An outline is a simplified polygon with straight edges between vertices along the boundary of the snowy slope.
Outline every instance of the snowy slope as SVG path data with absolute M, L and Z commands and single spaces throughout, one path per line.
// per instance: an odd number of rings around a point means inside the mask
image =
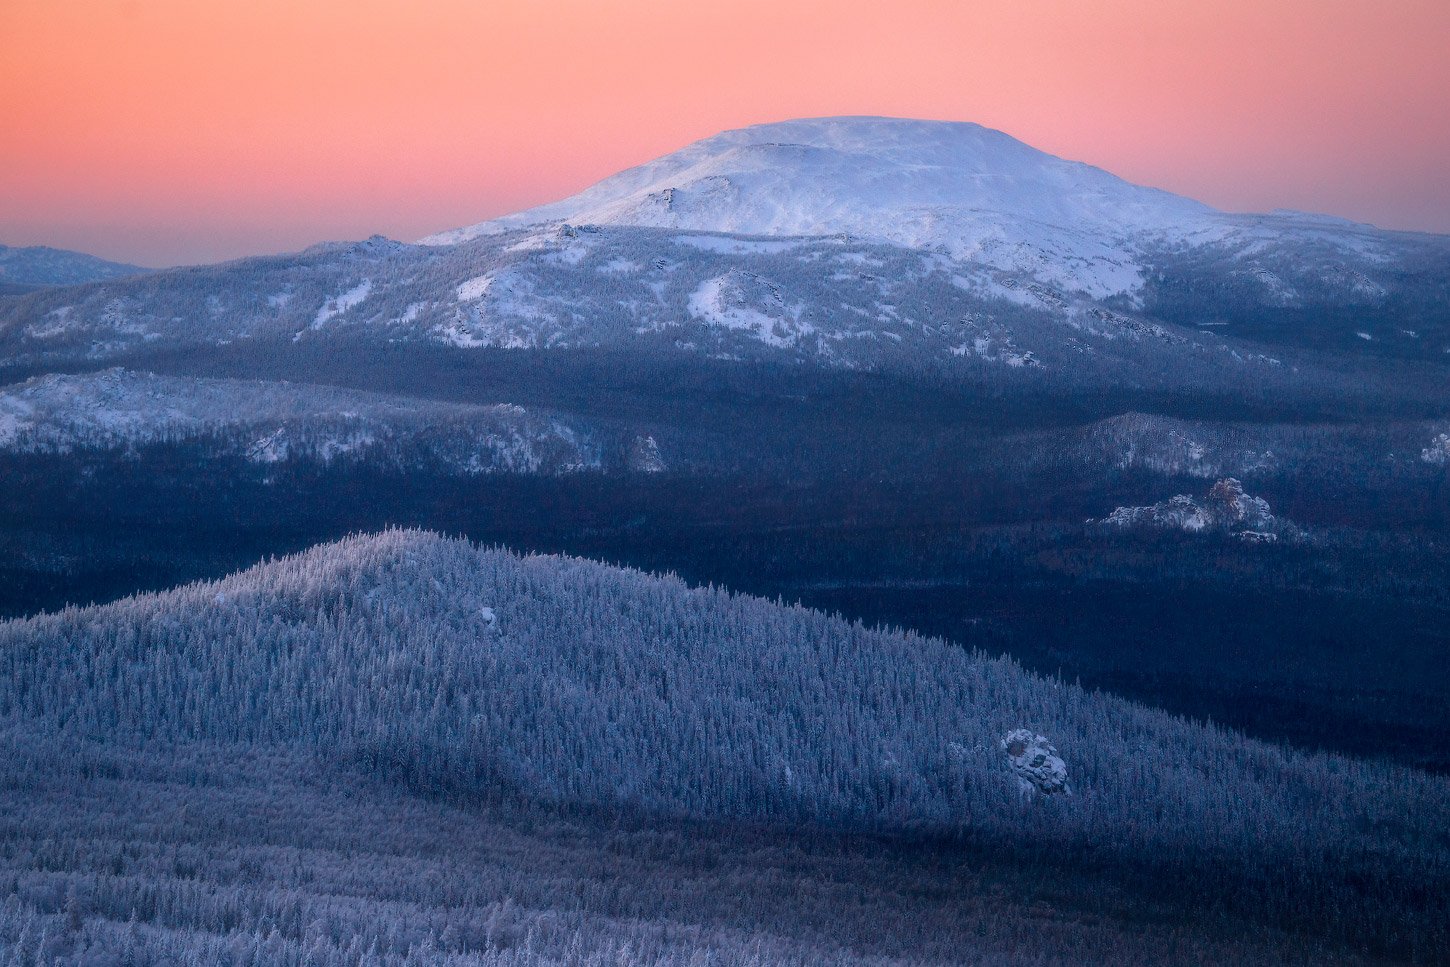
M 1444 777 L 1261 743 L 1068 684 L 948 643 L 577 559 L 507 553 L 406 531 L 335 542 L 215 581 L 0 624 L 0 747 L 7 759 L 0 948 L 34 951 L 53 924 L 58 951 L 128 936 L 125 954 L 170 940 L 152 963 L 463 965 L 869 963 L 966 963 L 960 943 L 920 957 L 941 923 L 984 917 L 971 869 L 999 855 L 1022 867 L 1030 898 L 1003 913 L 1011 943 L 973 963 L 1166 963 L 1105 950 L 1098 924 L 1126 904 L 1122 883 L 1210 886 L 1283 928 L 1279 905 L 1356 940 L 1367 923 L 1432 955 L 1445 947 L 1450 786 Z M 558 939 L 608 926 L 584 907 L 604 895 L 635 924 L 659 868 L 650 858 L 676 858 L 680 872 L 661 881 L 687 915 L 666 925 L 683 943 L 701 945 L 700 908 L 714 892 L 746 899 L 717 916 L 731 927 L 810 895 L 835 914 L 801 917 L 808 937 L 835 935 L 838 922 L 908 925 L 913 935 L 901 958 L 844 958 L 831 951 L 777 957 L 775 945 L 655 960 L 637 935 L 598 958 Z M 841 833 L 862 829 L 905 835 L 901 858 L 880 874 L 892 901 L 878 908 L 847 880 L 856 846 Z M 1019 776 L 1043 765 L 1012 750 L 1025 733 L 1029 750 L 1053 748 L 1072 792 L 1044 797 L 1020 791 Z M 1184 954 L 1182 919 L 1156 898 L 1150 915 L 1132 913 L 1133 937 L 1149 922 L 1170 922 L 1176 962 L 1291 963 L 1297 959 Z M 708 826 L 675 824 L 670 815 L 747 821 L 727 829 L 748 860 L 721 854 Z M 1064 872 L 1081 867 L 1094 897 L 1081 917 L 1063 914 Z M 534 936 L 499 917 L 495 899 L 556 922 Z M 827 826 L 831 836 L 770 846 L 767 827 Z M 554 846 L 487 825 L 499 799 L 518 829 L 552 831 Z M 773 871 L 819 863 L 829 874 L 799 889 Z M 362 917 L 390 928 L 374 957 L 356 940 Z M 230 808 L 198 805 L 196 788 L 245 792 Z M 120 957 L 28 957 L 11 963 L 122 963 Z M 919 918 L 913 897 L 942 895 L 956 905 Z M 535 812 L 531 804 L 604 809 L 599 836 L 582 810 Z M 1069 947 L 1042 926 L 1058 924 L 1089 939 Z M 443 857 L 445 866 L 416 873 L 407 856 Z M 361 895 L 387 898 L 362 912 L 344 902 Z M 860 855 L 883 855 L 894 843 L 873 837 Z M 551 878 L 547 893 L 533 889 L 520 870 Z M 480 921 L 464 933 L 438 912 Z
M 1094 379 L 1129 370 L 1140 380 L 1170 371 L 1175 384 L 1188 371 L 1262 374 L 1272 357 L 1246 349 L 1235 354 L 1217 332 L 1168 327 L 1037 281 L 1033 275 L 996 270 L 905 246 L 833 237 L 786 240 L 634 227 L 584 228 L 550 226 L 490 235 L 451 247 L 405 246 L 376 251 L 361 247 L 240 262 L 32 295 L 0 309 L 0 357 L 38 367 L 66 360 L 120 360 L 173 346 L 233 347 L 401 344 L 520 350 L 606 348 L 685 353 L 715 359 L 774 359 L 853 369 L 930 365 L 958 371 L 1053 371 L 1057 378 Z
M 974 830 L 1021 835 L 1024 802 L 1000 739 L 1025 726 L 1055 743 L 1073 779 L 1073 794 L 1038 806 L 1043 836 L 1152 851 L 1251 850 L 1268 862 L 1293 841 L 1374 847 L 1434 826 L 1438 816 L 1399 826 L 1433 801 L 1439 786 L 1378 767 L 1272 747 L 1027 672 L 1018 666 L 938 640 L 862 626 L 816 612 L 575 559 L 505 553 L 415 532 L 393 532 L 341 541 L 213 582 L 0 626 L 0 704 L 21 729 L 139 745 L 188 739 L 313 748 L 339 762 L 359 761 L 378 773 L 464 791 L 512 789 L 528 799 L 779 822 L 825 822 L 840 828 Z M 1365 823 L 1364 815 L 1395 817 L 1395 823 Z

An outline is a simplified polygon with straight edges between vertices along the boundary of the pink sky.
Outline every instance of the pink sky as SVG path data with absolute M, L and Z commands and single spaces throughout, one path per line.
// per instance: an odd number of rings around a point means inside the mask
M 1450 3 L 1445 0 L 893 0 L 514 0 L 2 0 L 0 21 L 0 243 L 56 245 L 149 265 L 206 261 L 382 232 L 406 240 L 564 196 L 608 174 L 726 128 L 798 116 L 876 114 L 979 121 L 1047 150 L 1235 211 L 1289 207 L 1328 212 L 1397 228 L 1450 231 Z

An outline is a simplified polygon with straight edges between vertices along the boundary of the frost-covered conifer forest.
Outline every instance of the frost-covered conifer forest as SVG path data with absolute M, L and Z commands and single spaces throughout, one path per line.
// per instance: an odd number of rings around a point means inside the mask
M 146 272 L 52 250 L 0 250 L 0 900 L 0 965 L 1450 963 L 1450 240 L 1292 212 L 1234 216 L 1055 157 L 978 125 L 840 117 L 727 131 L 545 207 L 406 244 L 380 237 L 210 266 Z

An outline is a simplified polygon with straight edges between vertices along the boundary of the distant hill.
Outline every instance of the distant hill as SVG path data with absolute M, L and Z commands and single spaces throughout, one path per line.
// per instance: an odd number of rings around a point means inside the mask
M 141 267 L 102 259 L 88 254 L 43 246 L 15 247 L 0 245 L 0 294 L 16 294 L 35 289 L 55 286 L 74 285 L 117 278 L 150 271 Z

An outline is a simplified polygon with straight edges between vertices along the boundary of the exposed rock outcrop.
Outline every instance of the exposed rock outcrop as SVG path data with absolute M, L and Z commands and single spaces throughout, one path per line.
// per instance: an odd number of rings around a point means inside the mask
M 1179 495 L 1152 505 L 1132 507 L 1120 507 L 1100 522 L 1108 526 L 1130 528 L 1141 527 L 1199 532 L 1229 533 L 1255 543 L 1274 542 L 1286 526 L 1272 514 L 1269 504 L 1264 499 L 1246 494 L 1239 480 L 1230 477 L 1220 479 L 1201 501 L 1186 495 Z
M 667 466 L 661 455 L 657 442 L 652 435 L 637 436 L 630 449 L 628 466 L 631 471 L 642 473 L 659 473 L 666 470 Z
M 1022 792 L 1027 795 L 1043 794 L 1048 795 L 1071 793 L 1066 765 L 1047 738 L 1026 729 L 1017 729 L 1006 734 L 1001 741 L 1001 747 L 1007 756 L 1010 769 L 1017 778 Z

